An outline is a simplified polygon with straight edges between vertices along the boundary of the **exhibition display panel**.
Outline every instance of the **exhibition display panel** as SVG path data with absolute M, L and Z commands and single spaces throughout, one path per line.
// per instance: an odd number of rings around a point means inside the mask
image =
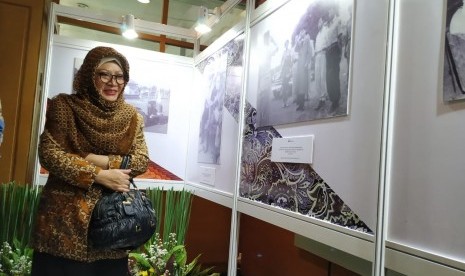
M 462 1 L 450 0 L 446 1 L 424 1 L 420 6 L 402 2 L 396 7 L 399 14 L 397 33 L 394 60 L 395 83 L 391 103 L 392 109 L 390 158 L 388 163 L 390 194 L 389 202 L 387 236 L 387 246 L 390 250 L 403 252 L 406 261 L 414 255 L 442 266 L 446 272 L 427 275 L 462 275 L 465 268 L 465 239 L 464 235 L 465 225 L 460 218 L 465 216 L 465 209 L 459 206 L 465 194 L 464 184 L 465 174 L 462 164 L 465 151 L 463 144 L 465 137 L 463 122 L 465 111 L 464 93 L 460 87 L 462 80 L 465 49 L 462 44 L 465 33 L 465 15 Z M 402 258 L 391 256 L 385 260 L 388 267 L 393 267 L 401 263 L 407 274 L 431 273 L 438 269 L 431 264 L 420 264 L 415 267 L 402 262 Z M 402 22 L 415 22 L 415 24 L 406 24 Z
M 464 237 L 465 225 L 459 221 L 465 211 L 459 204 L 465 195 L 463 162 L 465 134 L 460 124 L 465 113 L 462 90 L 464 57 L 463 41 L 463 0 L 426 1 L 420 6 L 407 1 L 335 0 L 291 1 L 269 0 L 255 8 L 254 1 L 247 1 L 246 15 L 237 12 L 239 24 L 222 34 L 203 51 L 192 58 L 167 54 L 116 44 L 52 35 L 49 44 L 44 102 L 58 93 L 72 93 L 72 79 L 87 51 L 98 45 L 108 45 L 124 53 L 131 65 L 131 80 L 125 91 L 126 100 L 135 106 L 143 116 L 151 166 L 147 173 L 136 179 L 141 188 L 157 186 L 191 189 L 196 195 L 232 209 L 229 272 L 235 273 L 240 214 L 246 214 L 296 233 L 299 239 L 313 240 L 372 264 L 373 275 L 383 275 L 385 268 L 409 275 L 465 275 Z M 38 168 L 39 179 L 46 178 L 46 172 Z M 189 36 L 189 31 L 178 32 L 180 36 Z M 191 36 L 193 40 L 201 41 L 201 37 Z

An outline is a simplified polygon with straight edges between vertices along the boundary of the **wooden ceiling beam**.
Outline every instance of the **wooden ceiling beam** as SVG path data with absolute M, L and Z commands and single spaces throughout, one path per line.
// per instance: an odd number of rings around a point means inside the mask
M 57 19 L 58 23 L 66 24 L 70 25 L 89 29 L 119 35 L 121 34 L 121 29 L 94 23 L 61 16 L 58 16 Z M 190 49 L 194 49 L 194 43 L 192 43 L 175 39 L 168 38 L 165 36 L 160 35 L 160 36 L 145 34 L 141 33 L 143 34 L 139 34 L 139 39 L 158 43 L 183 48 Z M 207 46 L 201 44 L 201 50 L 204 50 Z
M 168 20 L 169 4 L 169 0 L 163 0 L 162 9 L 162 16 L 161 23 L 167 25 Z M 166 44 L 165 46 L 166 39 L 166 35 L 161 35 L 160 49 L 158 50 L 161 52 L 165 52 L 166 50 Z

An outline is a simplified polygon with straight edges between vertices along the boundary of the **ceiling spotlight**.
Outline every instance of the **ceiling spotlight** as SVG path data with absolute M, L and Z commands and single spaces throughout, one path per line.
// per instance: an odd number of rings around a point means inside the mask
M 138 0 L 138 2 L 146 4 L 151 2 L 149 1 L 151 0 Z
M 128 14 L 123 17 L 122 32 L 123 30 L 122 34 L 123 36 L 129 39 L 133 39 L 138 37 L 138 35 L 135 30 L 134 23 L 134 15 L 130 14 Z
M 196 24 L 195 28 L 194 28 L 198 33 L 203 34 L 207 33 L 211 31 L 211 27 L 207 25 L 208 16 L 209 14 L 208 8 L 204 7 L 205 6 L 200 6 L 199 9 L 199 13 Z

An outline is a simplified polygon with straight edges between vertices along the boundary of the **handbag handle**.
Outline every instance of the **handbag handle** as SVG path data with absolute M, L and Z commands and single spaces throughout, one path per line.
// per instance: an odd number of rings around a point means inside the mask
M 138 190 L 138 188 L 135 183 L 132 177 L 129 178 L 130 184 L 132 184 L 134 188 Z
M 120 169 L 127 169 L 129 166 L 131 162 L 132 157 L 129 155 L 124 155 L 122 158 L 121 164 L 120 165 Z
M 132 159 L 131 155 L 124 155 L 121 162 L 120 167 L 120 169 L 126 169 L 128 168 L 130 164 Z M 132 184 L 134 188 L 138 190 L 138 188 L 134 182 L 132 177 L 130 177 L 129 182 L 130 180 L 130 184 Z

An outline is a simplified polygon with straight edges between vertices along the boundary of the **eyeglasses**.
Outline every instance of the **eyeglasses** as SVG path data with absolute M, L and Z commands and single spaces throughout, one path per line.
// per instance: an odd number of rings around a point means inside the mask
M 107 83 L 111 82 L 113 79 L 113 78 L 115 79 L 117 84 L 121 84 L 120 85 L 125 83 L 125 80 L 124 75 L 120 74 L 116 74 L 114 75 L 107 72 L 97 72 L 97 74 L 102 82 L 106 84 Z

